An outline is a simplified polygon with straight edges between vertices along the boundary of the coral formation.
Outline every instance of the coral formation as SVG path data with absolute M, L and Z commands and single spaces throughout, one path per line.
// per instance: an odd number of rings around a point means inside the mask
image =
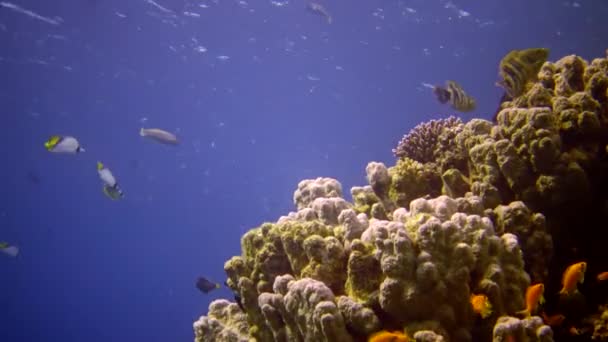
M 514 316 L 523 309 L 526 289 L 532 283 L 544 283 L 547 289 L 559 288 L 561 272 L 573 259 L 600 260 L 605 256 L 601 241 L 583 233 L 602 225 L 608 217 L 608 84 L 608 59 L 598 58 L 589 63 L 578 56 L 567 56 L 556 62 L 545 62 L 534 79 L 520 86 L 522 93 L 502 104 L 495 122 L 475 118 L 465 123 L 453 117 L 421 124 L 405 136 L 393 153 L 399 158 L 394 166 L 372 161 L 366 168 L 368 185 L 351 188 L 352 204 L 342 197 L 342 184 L 328 177 L 301 181 L 293 196 L 297 211 L 247 232 L 241 239 L 242 254 L 225 262 L 228 286 L 239 296 L 244 311 L 224 300 L 212 302 L 208 314 L 194 324 L 196 340 L 235 341 L 363 341 L 378 331 L 401 332 L 415 341 L 553 341 L 553 330 L 538 315 L 521 319 Z M 470 302 L 471 294 L 486 296 L 493 310 L 483 317 L 476 314 Z M 563 312 L 569 325 L 580 324 L 585 314 Z M 554 301 L 553 310 L 565 308 Z
M 413 128 L 409 133 L 405 135 L 393 151 L 394 155 L 399 158 L 408 158 L 423 163 L 427 163 L 432 162 L 436 159 L 435 155 L 441 134 L 445 130 L 459 125 L 463 122 L 459 118 L 452 116 L 447 118 L 432 120 L 420 124 Z

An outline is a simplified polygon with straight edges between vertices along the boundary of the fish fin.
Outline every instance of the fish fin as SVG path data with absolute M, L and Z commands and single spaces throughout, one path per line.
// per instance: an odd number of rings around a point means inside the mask
M 85 152 L 85 149 L 80 146 L 76 149 L 77 154 L 78 153 L 83 152 Z
M 140 129 L 139 135 L 143 137 L 146 135 L 145 132 L 144 128 L 143 127 L 141 128 Z

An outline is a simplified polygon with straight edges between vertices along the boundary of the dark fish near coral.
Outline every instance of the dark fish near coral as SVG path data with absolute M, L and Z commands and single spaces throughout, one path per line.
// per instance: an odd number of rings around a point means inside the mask
M 438 86 L 438 85 L 433 87 L 433 91 L 438 101 L 443 104 L 449 103 L 452 108 L 458 111 L 463 112 L 469 112 L 475 109 L 476 103 L 474 99 L 466 93 L 460 85 L 453 81 L 446 81 L 446 87 Z
M 503 57 L 499 65 L 499 76 L 502 79 L 495 84 L 505 89 L 505 92 L 500 100 L 498 108 L 494 115 L 494 121 L 496 121 L 497 115 L 502 109 L 502 104 L 515 98 L 522 95 L 525 92 L 527 83 L 535 81 L 542 66 L 547 60 L 549 55 L 549 50 L 545 48 L 530 48 L 521 50 L 513 50 Z
M 245 309 L 242 303 L 242 300 L 240 296 L 236 294 L 234 294 L 234 299 L 237 304 L 242 311 L 245 312 Z
M 328 11 L 321 4 L 313 2 L 311 2 L 307 4 L 307 9 L 311 12 L 315 14 L 319 15 L 325 18 L 328 24 L 331 24 L 333 20 L 332 17 Z
M 205 293 L 205 294 L 210 292 L 213 290 L 220 288 L 220 284 L 212 282 L 207 279 L 203 277 L 199 277 L 196 282 L 196 286 L 201 292 Z
M 499 67 L 499 73 L 501 80 L 496 84 L 503 87 L 510 98 L 514 98 L 523 94 L 527 83 L 535 80 L 543 64 L 546 62 L 549 55 L 549 50 L 545 48 L 529 48 L 531 49 L 517 50 L 510 51 L 500 62 Z
M 224 281 L 224 285 L 228 288 L 229 288 L 233 291 L 233 297 L 236 303 L 243 312 L 245 312 L 245 309 L 242 303 L 242 299 L 241 297 L 235 290 L 231 289 L 227 281 Z

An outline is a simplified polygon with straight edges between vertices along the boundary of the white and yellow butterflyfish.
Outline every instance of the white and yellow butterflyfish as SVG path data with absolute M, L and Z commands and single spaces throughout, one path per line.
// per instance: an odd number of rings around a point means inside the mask
M 11 245 L 6 242 L 0 242 L 0 252 L 1 252 L 12 257 L 16 257 L 19 253 L 19 249 L 17 246 Z
M 71 136 L 67 136 L 53 135 L 46 141 L 44 145 L 47 150 L 54 153 L 77 153 L 86 151 L 80 145 L 77 139 Z
M 120 199 L 123 195 L 122 191 L 118 185 L 116 180 L 111 171 L 100 162 L 97 162 L 97 167 L 98 173 L 100 177 L 104 184 L 102 189 L 105 195 L 114 200 Z

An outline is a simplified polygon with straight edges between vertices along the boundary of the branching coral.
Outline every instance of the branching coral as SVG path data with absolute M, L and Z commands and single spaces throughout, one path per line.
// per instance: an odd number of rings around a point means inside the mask
M 422 163 L 426 163 L 435 161 L 435 150 L 439 141 L 439 137 L 444 129 L 454 128 L 463 122 L 458 118 L 450 115 L 450 117 L 443 119 L 431 120 L 420 124 L 415 127 L 407 134 L 401 140 L 393 151 L 396 157 L 401 158 L 408 158 Z

